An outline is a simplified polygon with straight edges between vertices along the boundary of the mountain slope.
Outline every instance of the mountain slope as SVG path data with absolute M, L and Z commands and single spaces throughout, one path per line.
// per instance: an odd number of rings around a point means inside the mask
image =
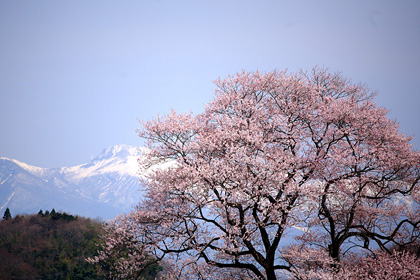
M 4 211 L 5 207 L 9 207 L 13 214 L 24 213 L 34 213 L 42 209 L 55 209 L 69 212 L 75 214 L 92 217 L 112 218 L 120 213 L 129 211 L 141 198 L 137 161 L 140 154 L 138 147 L 126 145 L 117 145 L 104 150 L 101 154 L 88 163 L 76 166 L 50 169 L 33 166 L 8 158 L 0 158 L 0 211 Z

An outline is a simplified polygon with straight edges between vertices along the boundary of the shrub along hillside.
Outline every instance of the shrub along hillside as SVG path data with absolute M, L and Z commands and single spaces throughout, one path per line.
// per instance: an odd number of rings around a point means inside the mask
M 107 272 L 99 269 L 86 261 L 86 258 L 94 256 L 98 249 L 98 238 L 104 231 L 99 221 L 58 212 L 54 210 L 45 212 L 41 211 L 36 215 L 30 215 L 18 216 L 0 221 L 0 279 L 106 279 Z M 147 279 L 156 275 L 157 270 L 147 271 Z

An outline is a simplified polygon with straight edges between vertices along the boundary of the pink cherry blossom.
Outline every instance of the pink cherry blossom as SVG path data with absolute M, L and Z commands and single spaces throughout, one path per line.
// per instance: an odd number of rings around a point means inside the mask
M 142 182 L 146 196 L 131 213 L 120 217 L 109 225 L 104 247 L 95 261 L 99 262 L 117 258 L 115 277 L 129 278 L 152 261 L 164 261 L 169 269 L 166 277 L 177 279 L 280 279 L 285 276 L 298 279 L 328 279 L 318 275 L 333 277 L 347 271 L 352 275 L 367 275 L 381 258 L 397 266 L 399 258 L 404 262 L 419 263 L 415 258 L 408 260 L 406 255 L 390 255 L 389 246 L 401 246 L 419 239 L 419 202 L 420 154 L 412 148 L 409 137 L 399 133 L 397 123 L 387 118 L 385 109 L 376 107 L 374 93 L 364 86 L 322 69 L 316 68 L 309 72 L 241 73 L 216 82 L 217 88 L 214 100 L 206 105 L 204 113 L 197 115 L 172 113 L 144 123 L 139 135 L 147 140 L 149 149 L 139 163 L 147 175 Z M 379 248 L 383 253 L 378 258 L 356 263 L 351 271 L 346 262 L 351 254 L 360 256 Z M 294 242 L 287 239 L 290 232 L 295 232 Z M 408 274 L 418 272 L 407 270 Z

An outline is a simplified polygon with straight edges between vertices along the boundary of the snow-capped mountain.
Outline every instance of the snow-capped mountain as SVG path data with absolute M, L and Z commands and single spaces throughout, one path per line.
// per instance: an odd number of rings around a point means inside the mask
M 137 160 L 140 155 L 140 148 L 127 145 L 117 145 L 104 150 L 101 154 L 88 163 L 76 166 L 50 169 L 37 167 L 12 159 L 0 157 L 0 214 L 9 206 L 12 214 L 29 213 L 37 213 L 40 209 L 47 210 L 55 209 L 74 214 L 92 217 L 111 218 L 121 213 L 129 211 L 141 198 Z

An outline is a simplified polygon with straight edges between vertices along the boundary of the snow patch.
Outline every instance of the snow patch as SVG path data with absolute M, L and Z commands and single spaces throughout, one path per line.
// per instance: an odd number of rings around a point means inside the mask
M 0 183 L 0 185 L 6 182 L 13 174 L 9 174 L 9 176 Z
M 7 205 L 16 193 L 15 190 L 9 197 L 5 203 L 4 203 L 2 207 L 0 207 L 0 211 L 1 210 L 7 206 Z

